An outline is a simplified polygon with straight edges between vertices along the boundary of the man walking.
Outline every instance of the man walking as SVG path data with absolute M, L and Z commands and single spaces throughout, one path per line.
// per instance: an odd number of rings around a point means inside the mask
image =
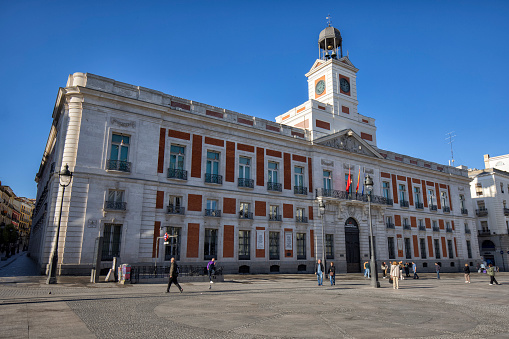
M 419 276 L 417 274 L 417 267 L 415 263 L 416 262 L 412 262 L 413 278 L 414 279 L 419 279 Z
M 166 293 L 170 293 L 170 287 L 172 283 L 176 285 L 179 289 L 181 294 L 183 291 L 177 280 L 178 274 L 178 266 L 176 262 L 174 257 L 171 257 L 171 262 L 169 274 L 169 279 Z
M 495 266 L 494 268 L 492 264 L 489 264 L 489 266 L 487 270 L 487 273 L 490 277 L 490 284 L 488 285 L 493 285 L 494 282 L 496 285 L 500 285 L 495 278 Z
M 364 277 L 370 278 L 370 265 L 369 261 L 366 261 L 364 264 L 365 274 L 364 272 Z
M 437 275 L 437 278 L 439 281 L 440 277 L 440 268 L 441 268 L 439 264 L 436 262 L 435 265 L 435 267 Z
M 211 284 L 213 284 L 212 277 L 215 273 L 215 258 L 212 258 L 211 261 L 208 262 L 207 266 L 207 270 L 210 283 Z
M 328 272 L 330 280 L 331 286 L 335 285 L 335 267 L 333 262 L 331 262 L 330 265 Z
M 318 285 L 318 286 L 322 286 L 323 284 L 323 276 L 324 268 L 323 264 L 322 264 L 320 259 L 319 259 L 315 269 L 315 275 L 317 275 Z
M 470 283 L 470 269 L 468 263 L 466 263 L 463 270 L 464 270 L 465 282 L 466 283 Z

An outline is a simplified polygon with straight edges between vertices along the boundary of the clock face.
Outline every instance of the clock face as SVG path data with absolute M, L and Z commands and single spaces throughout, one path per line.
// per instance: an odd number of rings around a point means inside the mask
M 341 78 L 340 81 L 340 86 L 341 90 L 345 93 L 348 93 L 350 90 L 350 86 L 349 82 L 345 78 Z
M 316 94 L 321 95 L 325 90 L 326 85 L 324 80 L 320 80 L 316 85 L 315 90 Z

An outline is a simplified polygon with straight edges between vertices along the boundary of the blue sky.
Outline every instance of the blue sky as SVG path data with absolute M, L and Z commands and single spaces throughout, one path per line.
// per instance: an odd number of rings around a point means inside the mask
M 494 156 L 509 153 L 507 138 L 509 105 L 508 85 L 509 73 L 509 1 L 323 1 L 93 1 L 81 2 L 59 1 L 1 1 L 0 6 L 0 141 L 2 152 L 0 163 L 0 180 L 21 196 L 36 197 L 34 177 L 38 170 L 52 120 L 51 116 L 58 89 L 65 86 L 68 75 L 75 72 L 87 72 L 270 120 L 307 100 L 307 83 L 304 75 L 316 60 L 318 34 L 326 25 L 326 16 L 331 13 L 333 25 L 342 32 L 344 51 L 359 70 L 357 78 L 359 113 L 376 118 L 378 144 L 380 148 L 444 164 L 450 159 L 450 148 L 445 140 L 447 132 L 455 131 L 454 154 L 456 165 L 483 168 L 483 154 Z

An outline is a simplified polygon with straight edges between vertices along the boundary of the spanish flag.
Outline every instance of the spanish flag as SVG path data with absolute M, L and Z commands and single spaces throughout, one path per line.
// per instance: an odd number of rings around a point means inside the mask
M 356 192 L 357 194 L 359 189 L 360 175 L 360 165 L 359 167 L 358 177 L 357 180 Z
M 351 179 L 350 166 L 349 167 L 349 173 L 347 182 L 346 187 L 346 191 L 349 192 L 350 188 Z

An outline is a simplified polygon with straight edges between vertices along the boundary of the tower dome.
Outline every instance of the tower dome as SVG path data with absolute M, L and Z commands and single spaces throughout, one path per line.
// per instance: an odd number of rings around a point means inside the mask
M 340 31 L 336 28 L 329 26 L 320 32 L 318 41 L 319 45 L 320 59 L 327 59 L 332 58 L 336 59 L 339 51 L 340 58 L 342 55 L 342 39 Z

